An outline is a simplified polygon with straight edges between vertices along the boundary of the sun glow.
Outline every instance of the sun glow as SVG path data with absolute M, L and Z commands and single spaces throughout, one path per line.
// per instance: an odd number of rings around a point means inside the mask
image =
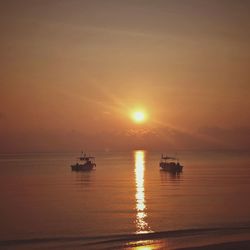
M 135 123 L 143 123 L 145 121 L 146 117 L 145 113 L 142 111 L 134 111 L 132 114 L 132 118 Z

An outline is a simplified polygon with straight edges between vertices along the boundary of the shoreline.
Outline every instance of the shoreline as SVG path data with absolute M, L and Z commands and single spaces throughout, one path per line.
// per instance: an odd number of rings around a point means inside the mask
M 59 248 L 64 250 L 73 249 L 122 249 L 126 250 L 133 249 L 155 249 L 184 250 L 231 250 L 238 249 L 245 250 L 250 249 L 250 227 L 240 227 L 236 228 L 217 228 L 177 230 L 161 232 L 154 232 L 146 234 L 136 234 L 114 235 L 94 237 L 83 237 L 79 236 L 65 237 L 38 238 L 18 240 L 12 240 L 0 241 L 0 248 L 20 250 L 37 248 L 41 249 L 54 248 Z

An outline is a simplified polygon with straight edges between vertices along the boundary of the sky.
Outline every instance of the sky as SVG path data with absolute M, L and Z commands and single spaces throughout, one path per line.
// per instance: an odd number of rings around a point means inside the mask
M 106 151 L 142 149 L 155 150 L 250 150 L 250 1 L 212 0 L 73 0 L 11 0 L 1 1 L 0 16 L 0 153 L 31 152 L 85 151 L 102 150 Z M 140 109 L 145 111 L 147 119 L 144 123 L 136 124 L 131 120 L 131 112 Z

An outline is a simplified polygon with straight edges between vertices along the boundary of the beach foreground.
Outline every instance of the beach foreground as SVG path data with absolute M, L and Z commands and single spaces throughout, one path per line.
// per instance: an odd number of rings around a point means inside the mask
M 111 236 L 89 237 L 69 237 L 47 238 L 20 240 L 16 240 L 0 241 L 0 247 L 8 250 L 13 249 L 62 249 L 66 250 L 71 249 L 128 249 L 133 249 L 140 250 L 138 249 L 151 250 L 157 249 L 180 250 L 202 249 L 207 250 L 242 249 L 240 250 L 250 249 L 250 230 L 249 226 L 244 228 L 218 228 L 196 229 L 179 230 L 162 232 L 154 232 L 142 234 L 115 235 Z
M 245 241 L 229 242 L 224 243 L 209 245 L 197 247 L 193 247 L 177 249 L 180 250 L 201 250 L 199 249 L 206 250 L 236 250 L 234 249 L 249 250 L 250 248 L 250 240 Z
M 103 249 L 124 249 L 130 250 L 128 249 L 141 250 L 159 250 L 163 249 L 172 250 L 234 250 L 238 249 L 243 250 L 250 250 L 250 240 L 239 241 L 227 242 L 217 244 L 213 244 L 197 246 L 181 248 L 174 248 L 169 245 L 169 242 L 164 240 L 154 240 L 152 241 L 141 241 L 134 243 L 130 243 L 127 245 L 119 246 L 119 243 L 111 246 L 99 245 L 91 246 L 89 245 L 87 249 L 94 249 L 98 250 Z M 64 244 L 66 245 L 60 244 L 43 244 L 39 245 L 33 244 L 18 245 L 20 246 L 14 245 L 4 246 L 4 249 L 8 250 L 17 249 L 21 250 L 25 249 L 29 250 L 30 249 L 61 249 L 65 250 L 72 249 L 86 249 L 86 245 Z

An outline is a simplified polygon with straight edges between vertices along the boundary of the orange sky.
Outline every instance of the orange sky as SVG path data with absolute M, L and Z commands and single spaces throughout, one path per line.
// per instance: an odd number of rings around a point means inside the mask
M 249 71 L 250 61 L 250 2 L 241 0 L 237 1 L 223 0 L 219 1 L 179 0 L 166 1 L 132 0 L 122 1 L 116 0 L 54 1 L 12 0 L 1 4 L 0 69 L 0 152 L 75 151 L 84 150 L 122 150 L 141 148 L 152 149 L 250 149 L 250 75 Z M 134 124 L 130 119 L 130 111 L 139 106 L 148 112 L 148 121 L 144 124 Z

